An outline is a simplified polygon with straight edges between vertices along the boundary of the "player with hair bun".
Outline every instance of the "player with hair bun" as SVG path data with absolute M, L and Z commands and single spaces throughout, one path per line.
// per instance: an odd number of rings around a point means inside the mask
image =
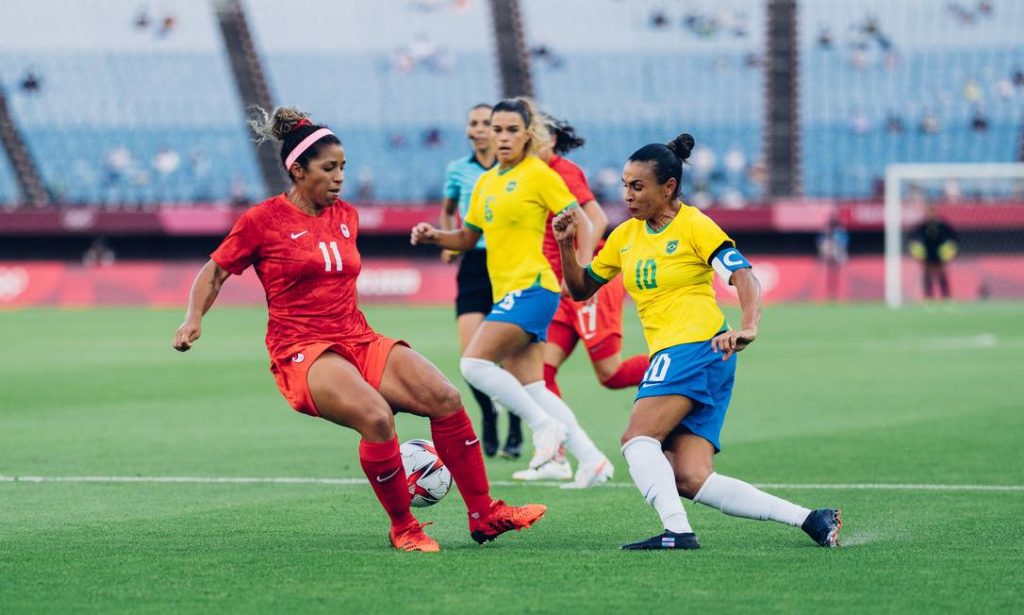
M 720 451 L 719 437 L 732 392 L 738 353 L 756 340 L 761 313 L 760 286 L 750 266 L 733 242 L 708 216 L 678 200 L 683 166 L 694 146 L 693 136 L 683 133 L 667 144 L 649 144 L 634 152 L 623 168 L 625 199 L 631 218 L 616 228 L 592 263 L 583 268 L 573 248 L 577 219 L 560 214 L 553 223 L 567 286 L 577 300 L 585 300 L 620 273 L 637 307 L 651 354 L 651 363 L 640 386 L 622 442 L 622 451 L 635 484 L 660 517 L 665 531 L 657 536 L 622 546 L 628 550 L 699 548 L 699 543 L 680 500 L 682 496 L 734 516 L 785 523 L 802 529 L 822 547 L 837 547 L 841 519 L 839 509 L 810 510 L 763 492 L 748 483 L 713 472 L 713 456 Z M 712 283 L 715 274 L 737 289 L 743 319 L 739 330 L 730 329 L 716 301 Z
M 560 298 L 560 284 L 541 248 L 549 213 L 564 213 L 580 221 L 584 237 L 594 241 L 588 218 L 579 215 L 578 203 L 559 175 L 535 155 L 544 136 L 541 119 L 531 100 L 520 98 L 503 100 L 492 109 L 491 126 L 498 164 L 482 175 L 475 185 L 469 211 L 460 229 L 444 231 L 422 222 L 411 230 L 411 244 L 434 244 L 446 249 L 463 250 L 471 248 L 483 235 L 487 241 L 487 266 L 493 287 L 493 308 L 473 336 L 459 363 L 464 379 L 521 417 L 533 431 L 534 453 L 528 467 L 534 470 L 557 457 L 563 442 L 584 466 L 598 470 L 604 456 L 580 427 L 571 409 L 545 386 L 543 375 L 543 343 Z M 579 486 L 590 487 L 607 478 L 596 472 Z M 592 243 L 579 249 L 593 251 Z
M 265 289 L 269 315 L 266 338 L 273 376 L 284 397 L 295 410 L 353 429 L 360 434 L 359 457 L 362 468 L 391 521 L 390 542 L 397 549 L 411 551 L 439 551 L 439 547 L 410 512 L 410 497 L 394 424 L 394 412 L 403 411 L 429 418 L 437 455 L 449 469 L 466 504 L 471 536 L 481 544 L 508 530 L 527 528 L 547 511 L 543 505 L 513 507 L 491 499 L 480 445 L 457 392 L 440 371 L 405 343 L 374 332 L 357 304 L 356 282 L 362 263 L 357 247 L 358 217 L 355 207 L 339 199 L 347 159 L 339 138 L 327 127 L 312 123 L 308 115 L 294 108 L 278 108 L 271 116 L 261 109 L 250 124 L 262 141 L 281 140 L 280 158 L 293 183 L 287 193 L 274 196 L 246 211 L 197 275 L 192 287 L 184 322 L 175 333 L 173 347 L 187 352 L 200 336 L 202 316 L 211 308 L 229 274 L 239 275 L 251 264 Z

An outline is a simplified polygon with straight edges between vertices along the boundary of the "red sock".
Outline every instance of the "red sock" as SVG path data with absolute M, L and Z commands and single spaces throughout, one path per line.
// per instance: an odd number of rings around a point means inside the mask
M 610 377 L 602 383 L 606 387 L 612 389 L 620 389 L 639 385 L 649 365 L 649 357 L 645 355 L 637 355 L 624 361 L 616 372 Z
M 361 440 L 359 444 L 360 463 L 376 495 L 390 518 L 393 527 L 401 527 L 415 521 L 410 509 L 411 497 L 408 488 L 406 476 L 401 458 L 397 436 L 390 441 L 378 443 Z
M 558 367 L 544 363 L 544 377 L 546 388 L 561 398 L 561 393 L 555 378 L 557 373 L 557 368 Z
M 435 448 L 441 460 L 449 469 L 471 516 L 486 514 L 490 508 L 489 484 L 480 445 L 469 418 L 463 408 L 450 415 L 431 420 L 431 430 Z

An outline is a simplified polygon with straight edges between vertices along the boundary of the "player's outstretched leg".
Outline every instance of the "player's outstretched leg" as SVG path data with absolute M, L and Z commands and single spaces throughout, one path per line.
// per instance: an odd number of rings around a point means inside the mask
M 573 412 L 563 400 L 549 390 L 544 381 L 538 381 L 525 386 L 526 391 L 546 412 L 565 426 L 567 435 L 565 446 L 578 460 L 578 467 L 572 487 L 579 488 L 586 488 L 601 484 L 611 479 L 614 473 L 614 468 L 609 460 L 596 446 L 579 424 Z M 570 472 L 568 462 L 556 455 L 555 459 L 545 464 L 555 469 L 544 475 L 544 466 L 532 466 L 527 472 L 532 471 L 538 475 L 534 477 L 523 476 L 521 471 L 512 476 L 521 480 L 539 480 L 545 478 L 562 478 L 561 473 Z
M 813 511 L 762 491 L 743 481 L 712 472 L 707 478 L 696 494 L 692 494 L 693 501 L 716 509 L 728 515 L 758 520 L 770 520 L 802 529 L 822 547 L 838 547 L 838 532 L 842 525 L 840 513 L 837 509 L 820 509 Z
M 463 377 L 474 386 L 487 393 L 504 406 L 521 417 L 532 429 L 535 452 L 530 462 L 530 467 L 536 467 L 553 458 L 566 438 L 566 428 L 557 420 L 546 413 L 544 409 L 535 402 L 516 378 L 492 361 L 463 356 L 460 362 Z

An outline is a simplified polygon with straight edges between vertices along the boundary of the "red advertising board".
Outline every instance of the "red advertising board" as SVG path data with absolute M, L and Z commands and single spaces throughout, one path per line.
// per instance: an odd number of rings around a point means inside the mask
M 0 262 L 0 307 L 58 306 L 81 307 L 106 305 L 183 306 L 193 278 L 202 262 L 127 262 L 95 267 L 57 262 L 32 261 L 28 262 Z M 455 293 L 455 267 L 428 260 L 366 259 L 358 282 L 362 302 L 453 304 Z M 953 294 L 957 300 L 974 300 L 983 296 L 996 299 L 1024 297 L 1024 256 L 993 256 L 978 258 L 959 258 L 950 267 Z M 812 257 L 754 257 L 753 261 L 767 302 L 810 302 L 828 300 L 825 266 Z M 880 301 L 884 294 L 884 271 L 882 257 L 859 257 L 852 260 L 840 270 L 838 300 Z M 258 305 L 265 303 L 262 287 L 250 268 L 241 276 L 231 278 L 224 286 L 218 300 L 222 304 Z M 906 260 L 903 267 L 904 287 L 909 301 L 921 298 L 920 270 L 916 262 Z M 734 290 L 716 281 L 718 298 L 725 303 L 735 302 Z
M 58 209 L 0 211 L 0 236 L 39 234 L 171 235 L 224 236 L 245 208 L 216 204 L 165 204 L 145 211 L 108 211 L 93 207 Z M 805 199 L 779 202 L 740 209 L 711 209 L 706 212 L 728 232 L 817 232 L 823 229 L 831 216 L 836 212 L 851 231 L 881 231 L 884 221 L 884 207 L 880 201 L 838 202 Z M 942 205 L 939 213 L 958 229 L 969 230 L 1024 228 L 1024 204 L 1017 202 L 965 203 Z M 437 222 L 440 212 L 439 206 L 394 203 L 359 206 L 361 235 L 404 234 L 420 221 Z M 622 221 L 627 214 L 621 205 L 609 202 L 605 208 L 614 225 Z M 904 222 L 911 225 L 922 219 L 923 209 L 908 207 L 904 213 Z

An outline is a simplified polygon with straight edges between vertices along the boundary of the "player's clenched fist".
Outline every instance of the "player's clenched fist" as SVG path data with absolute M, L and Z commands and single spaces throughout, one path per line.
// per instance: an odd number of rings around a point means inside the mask
M 437 229 L 425 222 L 422 222 L 413 227 L 411 233 L 410 244 L 415 245 L 435 243 L 437 238 Z
M 172 347 L 179 351 L 184 352 L 190 349 L 195 340 L 199 338 L 201 334 L 201 325 L 197 322 L 192 322 L 186 321 L 177 329 Z
M 571 245 L 576 234 L 576 208 L 558 214 L 552 221 L 552 226 L 555 238 L 560 244 Z

